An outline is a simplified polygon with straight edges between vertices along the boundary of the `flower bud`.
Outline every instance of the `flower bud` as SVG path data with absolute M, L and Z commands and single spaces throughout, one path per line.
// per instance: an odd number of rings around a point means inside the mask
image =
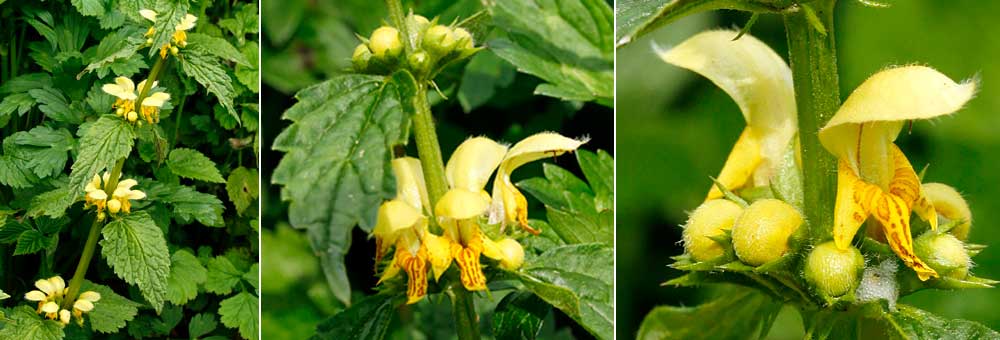
M 436 25 L 427 29 L 422 42 L 423 48 L 431 52 L 439 57 L 444 56 L 450 53 L 455 49 L 457 42 L 454 33 L 451 28 L 443 25 Z
M 118 213 L 121 209 L 122 206 L 120 201 L 116 199 L 110 199 L 107 204 L 108 210 L 112 213 Z
M 138 116 L 136 112 L 135 111 L 131 111 L 126 114 L 126 117 L 129 122 L 136 122 L 136 121 L 138 118 Z
M 151 45 L 153 43 L 153 39 L 151 38 L 147 38 L 146 43 L 147 45 Z
M 170 49 L 170 53 L 175 56 L 179 53 L 179 51 L 178 47 L 174 46 L 173 45 Z
M 510 270 L 516 270 L 522 266 L 524 259 L 524 250 L 520 243 L 513 239 L 509 238 L 505 238 L 496 243 L 503 255 L 500 261 L 500 265 L 503 269 Z
M 804 278 L 813 285 L 818 291 L 827 296 L 834 297 L 839 297 L 855 289 L 860 281 L 860 275 L 864 269 L 864 258 L 858 249 L 852 246 L 844 250 L 839 249 L 834 242 L 830 241 L 816 246 L 809 254 L 804 265 Z
M 117 108 L 115 112 L 116 114 L 116 115 L 120 116 L 124 114 L 124 108 Z
M 429 55 L 423 51 L 417 51 L 409 55 L 408 60 L 409 67 L 412 73 L 418 77 L 425 75 L 429 72 L 431 64 Z
M 972 215 L 967 203 L 958 191 L 947 185 L 939 183 L 926 183 L 921 186 L 923 191 L 940 217 L 944 217 L 950 221 L 959 221 L 959 224 L 953 227 L 949 232 L 961 241 L 967 239 L 971 225 Z
M 456 45 L 459 50 L 465 50 L 474 48 L 474 41 L 472 35 L 465 29 L 460 27 L 454 29 L 453 34 L 456 41 Z
M 398 57 L 402 51 L 403 47 L 399 31 L 395 28 L 387 26 L 382 26 L 375 30 L 370 37 L 369 42 L 371 51 L 376 58 L 383 59 L 390 59 Z
M 756 266 L 778 259 L 788 251 L 788 239 L 799 227 L 803 221 L 801 214 L 792 206 L 782 201 L 775 199 L 763 199 L 755 202 L 746 209 L 733 226 L 732 235 L 734 249 L 738 258 L 745 263 Z
M 411 27 L 415 28 L 417 34 L 419 35 L 425 30 L 429 27 L 430 23 L 426 17 L 420 15 L 414 14 L 408 17 Z
M 366 44 L 362 43 L 357 46 L 352 56 L 352 63 L 355 71 L 360 72 L 365 72 L 369 65 L 372 55 L 371 51 Z
M 730 230 L 736 220 L 743 212 L 743 208 L 734 202 L 723 199 L 715 199 L 703 203 L 696 210 L 692 212 L 682 234 L 686 252 L 697 261 L 706 261 L 723 255 L 724 251 L 721 245 L 709 237 L 722 235 L 724 230 Z
M 964 279 L 967 275 L 972 262 L 970 257 L 961 241 L 953 235 L 947 234 L 926 233 L 917 238 L 914 243 L 914 252 L 932 268 L 941 275 L 958 279 Z

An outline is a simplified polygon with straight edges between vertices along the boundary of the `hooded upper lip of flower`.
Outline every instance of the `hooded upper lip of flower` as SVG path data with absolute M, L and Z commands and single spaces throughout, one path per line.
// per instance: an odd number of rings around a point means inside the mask
M 197 20 L 196 16 L 190 14 L 186 14 L 184 18 L 175 26 L 175 31 L 185 31 L 189 30 L 194 27 Z M 152 10 L 146 9 L 141 9 L 139 12 L 141 16 L 155 23 L 157 19 L 158 13 Z
M 915 270 L 922 281 L 937 276 L 936 272 L 921 261 L 913 252 L 909 221 L 911 209 L 935 229 L 938 221 L 935 210 L 925 196 L 918 177 L 903 152 L 893 143 L 907 121 L 930 119 L 951 114 L 962 108 L 973 96 L 976 90 L 975 81 L 957 83 L 934 69 L 923 66 L 912 65 L 889 68 L 872 75 L 851 94 L 827 125 L 819 131 L 819 137 L 824 147 L 838 158 L 838 187 L 833 234 L 836 245 L 842 249 L 847 247 L 860 226 L 870 213 L 881 224 L 889 245 L 907 265 Z
M 129 101 L 134 102 L 137 98 L 138 92 L 145 86 L 146 80 L 141 81 L 137 87 L 132 80 L 126 77 L 116 77 L 114 84 L 106 84 L 102 86 L 102 90 L 107 93 L 116 97 L 122 101 Z M 148 95 L 143 100 L 142 105 L 146 106 L 161 107 L 170 97 L 169 93 L 157 91 Z M 150 88 L 154 88 L 158 85 L 158 81 L 154 81 Z
M 747 186 L 747 182 L 752 179 L 754 187 L 767 185 L 783 159 L 797 131 L 797 113 L 791 71 L 783 59 L 765 44 L 752 36 L 746 34 L 736 41 L 732 40 L 739 32 L 728 30 L 714 30 L 699 33 L 667 51 L 657 48 L 657 54 L 666 62 L 701 74 L 723 89 L 739 106 L 747 125 L 734 146 L 716 180 L 730 190 L 735 190 Z M 713 184 L 706 199 L 721 198 L 724 194 Z

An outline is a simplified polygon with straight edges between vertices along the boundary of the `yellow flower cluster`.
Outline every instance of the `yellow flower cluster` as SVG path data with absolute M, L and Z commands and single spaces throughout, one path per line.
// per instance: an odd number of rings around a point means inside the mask
M 175 31 L 169 43 L 167 43 L 160 47 L 160 54 L 161 58 L 165 58 L 168 51 L 175 56 L 179 52 L 179 48 L 184 48 L 187 44 L 186 40 L 187 38 L 186 32 L 194 27 L 198 18 L 195 16 L 187 13 L 184 18 L 175 27 Z M 156 22 L 158 14 L 155 11 L 147 9 L 143 9 L 139 11 L 140 15 L 154 23 Z M 155 34 L 155 28 L 151 26 L 145 35 L 149 37 Z M 151 38 L 147 39 L 147 43 L 152 43 Z
M 139 117 L 135 109 L 135 102 L 138 98 L 138 94 L 146 86 L 146 80 L 141 81 L 136 88 L 132 80 L 126 77 L 116 77 L 114 83 L 102 85 L 102 90 L 107 93 L 117 98 L 112 108 L 115 109 L 116 115 L 120 116 L 133 123 L 137 122 Z M 159 110 L 170 98 L 170 94 L 162 91 L 156 91 L 147 95 L 142 101 L 140 111 L 144 120 L 151 124 L 159 123 Z M 156 87 L 158 82 L 154 81 L 149 88 L 152 89 Z
M 73 303 L 71 311 L 60 307 L 68 290 L 64 280 L 59 276 L 55 276 L 48 279 L 41 279 L 35 282 L 35 285 L 38 290 L 32 290 L 25 294 L 24 299 L 31 301 L 38 302 L 37 313 L 42 314 L 47 318 L 60 321 L 64 326 L 69 323 L 72 316 L 76 321 L 78 325 L 83 325 L 83 314 L 92 311 L 95 307 L 94 303 L 101 299 L 101 295 L 97 292 L 91 291 L 82 292 Z
M 436 204 L 433 209 L 437 222 L 443 229 L 443 235 L 436 235 L 428 230 L 428 217 L 431 209 L 420 161 L 411 157 L 396 158 L 392 163 L 398 190 L 396 199 L 386 202 L 380 207 L 376 226 L 373 232 L 376 242 L 376 263 L 395 245 L 394 259 L 382 273 L 379 283 L 394 277 L 402 270 L 408 275 L 407 303 L 416 303 L 426 295 L 428 264 L 436 281 L 448 269 L 454 259 L 458 267 L 462 284 L 467 289 L 473 291 L 486 289 L 486 279 L 480 263 L 480 254 L 499 262 L 500 267 L 514 271 L 523 264 L 524 254 L 522 246 L 515 240 L 505 236 L 496 241 L 486 236 L 480 228 L 482 223 L 507 225 L 516 223 L 533 234 L 539 233 L 527 224 L 527 202 L 510 180 L 510 173 L 525 163 L 575 150 L 585 142 L 565 137 L 555 133 L 539 133 L 523 140 L 510 148 L 484 137 L 471 138 L 462 143 L 453 153 L 446 166 L 446 177 L 450 188 Z M 491 176 L 498 169 L 493 181 L 493 195 L 487 193 L 484 189 Z
M 131 200 L 137 200 L 145 198 L 146 194 L 142 191 L 130 189 L 139 183 L 133 179 L 128 179 L 120 181 L 110 196 L 103 189 L 103 185 L 108 183 L 110 174 L 106 171 L 103 176 L 94 175 L 93 179 L 85 187 L 86 196 L 85 201 L 87 206 L 96 206 L 98 220 L 103 220 L 105 217 L 105 210 L 113 214 L 121 212 L 130 213 L 131 209 Z

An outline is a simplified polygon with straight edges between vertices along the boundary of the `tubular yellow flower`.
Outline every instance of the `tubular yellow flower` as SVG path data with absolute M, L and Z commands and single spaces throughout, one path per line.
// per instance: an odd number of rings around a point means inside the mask
M 133 179 L 128 179 L 120 181 L 117 185 L 110 198 L 106 192 L 102 189 L 109 179 L 110 174 L 106 171 L 103 176 L 94 175 L 93 179 L 85 186 L 86 197 L 85 206 L 95 206 L 99 219 L 104 219 L 104 209 L 113 214 L 116 214 L 120 212 L 131 213 L 131 200 L 138 200 L 146 197 L 145 192 L 130 189 L 139 183 Z
M 928 200 L 910 163 L 894 142 L 906 121 L 939 117 L 950 114 L 960 109 L 974 94 L 976 85 L 972 82 L 957 83 L 935 70 L 924 66 L 904 66 L 887 69 L 871 76 L 851 94 L 835 115 L 819 133 L 820 140 L 825 148 L 839 158 L 837 199 L 835 209 L 834 240 L 839 249 L 846 249 L 860 226 L 870 214 L 874 216 L 891 248 L 907 266 L 913 269 L 921 280 L 937 277 L 938 273 L 914 254 L 909 218 L 912 210 L 936 229 L 938 223 L 935 209 Z
M 950 233 L 960 240 L 966 240 L 972 223 L 972 215 L 967 203 L 958 191 L 947 185 L 939 183 L 924 183 L 922 187 L 925 195 L 930 202 L 939 217 L 943 217 L 950 221 L 955 221 L 959 223 L 951 229 Z
M 35 285 L 39 290 L 32 290 L 25 294 L 25 299 L 34 302 L 38 302 L 36 313 L 42 314 L 47 318 L 53 320 L 57 320 L 63 324 L 68 324 L 71 318 L 71 315 L 76 316 L 78 324 L 83 324 L 82 315 L 94 309 L 94 302 L 99 301 L 101 297 L 99 293 L 91 291 L 83 292 L 74 303 L 72 313 L 68 310 L 60 308 L 67 290 L 65 282 L 60 276 L 56 276 L 46 279 L 36 280 Z
M 175 24 L 175 31 L 171 38 L 171 43 L 164 44 L 160 49 L 160 57 L 165 59 L 167 51 L 169 51 L 175 46 L 182 48 L 186 46 L 187 31 L 195 27 L 198 18 L 195 16 L 187 13 L 176 26 Z M 158 14 L 155 11 L 147 9 L 141 9 L 139 12 L 141 16 L 154 23 L 156 22 Z M 145 35 L 150 36 L 156 32 L 155 27 L 151 26 L 148 30 Z
M 537 235 L 539 231 L 529 226 L 527 220 L 527 202 L 522 193 L 515 187 L 510 178 L 512 172 L 524 164 L 548 157 L 554 157 L 567 152 L 571 152 L 588 141 L 569 138 L 556 133 L 542 132 L 528 137 L 514 145 L 506 154 L 500 163 L 493 184 L 493 203 L 490 209 L 489 223 L 500 223 L 504 225 L 515 222 L 530 233 Z
M 73 305 L 72 315 L 76 318 L 77 324 L 82 326 L 83 322 L 82 314 L 92 311 L 95 307 L 94 303 L 100 300 L 102 296 L 98 293 L 93 291 L 88 291 L 81 293 Z M 69 321 L 68 317 L 69 313 L 67 310 L 63 323 L 65 324 Z
M 697 34 L 671 49 L 657 52 L 665 62 L 696 72 L 706 77 L 726 92 L 739 106 L 747 125 L 734 146 L 717 178 L 727 189 L 734 190 L 754 186 L 766 186 L 777 170 L 797 131 L 797 119 L 791 70 L 779 55 L 762 42 L 748 34 L 737 40 L 732 39 L 739 32 L 728 30 L 715 30 Z M 724 195 L 713 184 L 705 200 L 720 198 Z
M 131 80 L 125 77 L 117 77 L 114 84 L 106 84 L 101 87 L 104 92 L 117 97 L 116 101 L 113 105 L 116 115 L 121 116 L 131 122 L 137 121 L 138 116 L 135 112 L 135 101 L 137 100 L 138 92 L 145 87 L 146 80 L 142 80 L 136 87 Z M 141 110 L 143 118 L 151 124 L 159 122 L 158 113 L 163 104 L 171 98 L 167 92 L 157 91 L 149 94 L 143 100 L 141 104 Z M 154 88 L 159 84 L 155 80 L 150 88 Z

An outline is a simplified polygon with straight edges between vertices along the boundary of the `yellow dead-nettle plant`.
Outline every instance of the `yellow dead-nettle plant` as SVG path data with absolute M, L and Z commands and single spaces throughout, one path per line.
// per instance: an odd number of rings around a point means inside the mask
M 176 26 L 175 24 L 175 31 L 172 36 L 170 42 L 160 47 L 160 53 L 161 58 L 165 58 L 168 51 L 175 55 L 178 53 L 178 47 L 182 48 L 186 47 L 187 31 L 195 27 L 198 18 L 195 16 L 187 13 Z M 152 10 L 146 9 L 141 9 L 139 12 L 141 16 L 154 23 L 157 21 L 158 13 Z M 145 35 L 149 37 L 156 33 L 155 27 L 150 27 Z M 147 40 L 149 44 L 153 41 Z
M 701 74 L 723 89 L 739 106 L 747 125 L 734 146 L 717 178 L 718 182 L 730 190 L 754 186 L 767 186 L 779 167 L 797 132 L 796 106 L 791 71 L 783 59 L 764 43 L 748 34 L 733 42 L 738 32 L 729 30 L 714 30 L 697 34 L 669 50 L 657 50 L 657 54 L 666 62 Z M 713 184 L 706 200 L 721 198 L 724 194 Z
M 951 114 L 960 109 L 975 94 L 976 84 L 970 81 L 957 83 L 934 69 L 922 66 L 903 66 L 886 69 L 870 77 L 851 94 L 835 115 L 818 134 L 823 146 L 838 158 L 838 185 L 833 233 L 836 245 L 842 250 L 848 247 L 857 231 L 870 214 L 875 217 L 874 223 L 881 226 L 885 239 L 893 250 L 907 266 L 913 269 L 921 280 L 937 277 L 937 273 L 914 254 L 910 223 L 911 210 L 936 229 L 938 222 L 936 210 L 922 188 L 919 178 L 906 157 L 894 142 L 907 121 L 931 119 Z

